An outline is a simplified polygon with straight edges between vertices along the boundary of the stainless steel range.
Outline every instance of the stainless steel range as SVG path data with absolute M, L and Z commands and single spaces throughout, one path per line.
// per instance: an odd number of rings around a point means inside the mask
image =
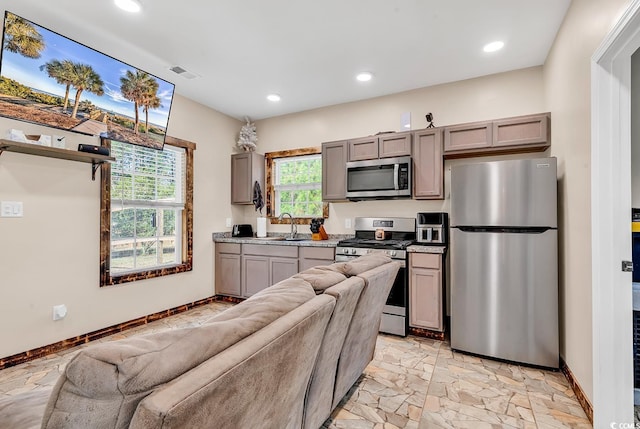
M 347 261 L 366 254 L 375 253 L 382 253 L 394 260 L 400 262 L 401 266 L 384 308 L 379 331 L 381 332 L 403 336 L 407 336 L 408 296 L 407 247 L 415 242 L 416 237 L 415 218 L 371 218 L 357 217 L 354 224 L 355 230 L 355 237 L 338 242 L 336 249 L 336 262 Z

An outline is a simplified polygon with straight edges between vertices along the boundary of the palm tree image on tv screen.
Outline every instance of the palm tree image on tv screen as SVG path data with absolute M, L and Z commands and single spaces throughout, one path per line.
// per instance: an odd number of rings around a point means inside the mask
M 111 139 L 159 149 L 163 147 L 174 90 L 174 85 L 9 12 L 5 14 L 0 76 L 0 116 L 11 118 L 90 135 L 99 135 Z

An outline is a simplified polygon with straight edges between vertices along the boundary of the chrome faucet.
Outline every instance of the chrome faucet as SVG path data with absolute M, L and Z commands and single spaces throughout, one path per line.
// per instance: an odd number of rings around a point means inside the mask
M 284 216 L 287 215 L 290 217 L 291 226 L 290 239 L 295 239 L 295 238 L 297 234 L 297 226 L 295 225 L 294 218 L 290 213 L 284 212 L 279 216 L 279 220 L 282 221 Z

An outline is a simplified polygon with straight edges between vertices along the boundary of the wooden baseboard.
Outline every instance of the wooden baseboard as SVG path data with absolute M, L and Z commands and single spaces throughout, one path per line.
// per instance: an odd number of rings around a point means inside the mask
M 75 337 L 60 341 L 56 343 L 40 347 L 0 359 L 0 369 L 3 369 L 31 361 L 38 358 L 83 344 L 117 333 L 177 314 L 190 310 L 197 307 L 215 302 L 231 302 L 236 303 L 242 301 L 242 299 L 216 295 L 210 297 L 138 318 Z
M 577 399 L 581 405 L 591 423 L 593 424 L 593 407 L 591 403 L 584 392 L 570 369 L 562 357 L 560 359 L 560 369 L 564 374 L 572 388 L 575 394 Z
M 445 332 L 434 331 L 426 329 L 421 328 L 409 327 L 408 330 L 409 334 L 416 336 L 439 340 L 443 341 L 445 338 Z

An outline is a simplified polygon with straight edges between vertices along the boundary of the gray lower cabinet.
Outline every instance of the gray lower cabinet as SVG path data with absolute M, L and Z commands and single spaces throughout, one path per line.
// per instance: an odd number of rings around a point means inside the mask
M 290 277 L 298 273 L 298 259 L 286 258 L 275 258 L 271 257 L 270 260 L 270 285 L 272 285 Z
M 318 265 L 329 265 L 333 263 L 335 258 L 335 248 L 331 247 L 299 247 L 299 271 L 303 271 Z
M 288 278 L 299 272 L 318 265 L 329 265 L 333 263 L 335 258 L 335 247 L 298 246 L 284 245 L 262 245 L 216 242 L 215 247 L 215 294 L 246 298 L 278 282 Z
M 334 142 L 322 143 L 322 201 L 346 201 L 346 165 L 348 154 L 348 141 L 338 141 Z
M 298 246 L 242 244 L 242 271 L 241 275 L 242 297 L 249 297 L 271 285 L 292 276 L 298 272 Z
M 413 182 L 413 199 L 444 199 L 444 185 L 442 143 L 442 138 L 443 132 L 441 128 L 432 128 L 415 132 L 413 138 L 413 159 L 414 163 Z
M 444 304 L 443 299 L 442 268 L 442 254 L 411 253 L 409 259 L 409 325 L 413 327 L 427 329 L 441 332 L 444 330 L 443 313 Z
M 234 243 L 217 243 L 215 247 L 215 290 L 216 294 L 220 294 L 241 297 L 241 245 Z

